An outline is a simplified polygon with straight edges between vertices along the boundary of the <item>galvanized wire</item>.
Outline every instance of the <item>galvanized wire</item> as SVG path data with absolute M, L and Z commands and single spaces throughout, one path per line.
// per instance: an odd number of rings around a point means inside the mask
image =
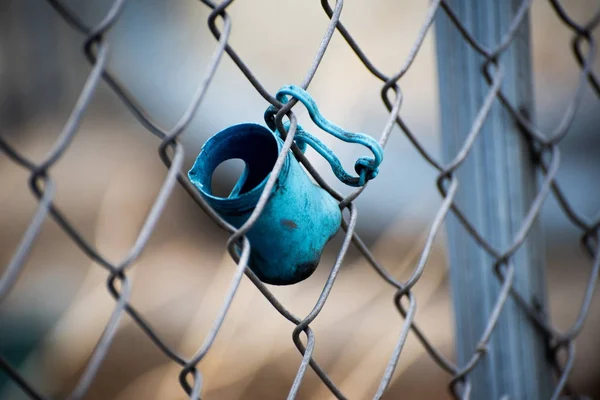
M 341 35 L 368 71 L 382 82 L 381 97 L 389 115 L 378 137 L 379 143 L 385 147 L 394 126 L 398 126 L 419 154 L 438 172 L 437 183 L 442 202 L 432 222 L 418 261 L 408 279 L 400 281 L 387 271 L 355 232 L 359 212 L 353 202 L 366 188 L 360 188 L 345 198 L 328 185 L 293 142 L 298 120 L 293 112 L 297 99 L 282 105 L 266 88 L 228 42 L 233 21 L 226 11 L 234 0 L 219 1 L 201 0 L 211 10 L 207 24 L 218 43 L 193 99 L 176 124 L 170 129 L 161 127 L 106 67 L 110 47 L 105 35 L 119 18 L 125 0 L 115 0 L 100 24 L 89 28 L 79 17 L 58 0 L 47 0 L 65 21 L 85 37 L 84 52 L 92 67 L 85 85 L 61 134 L 49 153 L 39 162 L 31 161 L 17 151 L 0 135 L 0 149 L 16 164 L 29 171 L 29 186 L 38 201 L 38 207 L 19 245 L 0 278 L 0 303 L 15 284 L 39 233 L 43 221 L 50 215 L 86 256 L 107 270 L 107 289 L 115 300 L 114 310 L 78 382 L 68 398 L 80 399 L 85 396 L 114 340 L 120 319 L 126 312 L 166 357 L 181 366 L 180 385 L 192 400 L 200 398 L 202 390 L 202 360 L 210 350 L 228 313 L 229 308 L 245 274 L 282 317 L 297 325 L 293 332 L 293 342 L 303 357 L 289 391 L 288 399 L 295 399 L 309 365 L 338 400 L 352 397 L 352 393 L 344 394 L 313 356 L 317 338 L 310 326 L 325 305 L 349 247 L 353 244 L 382 279 L 396 290 L 394 301 L 403 322 L 387 365 L 382 366 L 382 377 L 373 398 L 380 399 L 390 384 L 408 335 L 411 330 L 434 362 L 449 375 L 449 388 L 455 398 L 468 399 L 471 392 L 470 373 L 486 355 L 486 349 L 507 299 L 512 296 L 546 338 L 557 380 L 553 400 L 563 394 L 575 396 L 567 382 L 573 366 L 575 340 L 580 333 L 589 310 L 600 270 L 599 220 L 590 220 L 575 210 L 556 179 L 560 164 L 558 145 L 571 127 L 582 98 L 583 89 L 587 84 L 600 98 L 600 82 L 592 68 L 596 47 L 592 32 L 600 23 L 600 8 L 585 25 L 574 21 L 558 0 L 549 1 L 557 16 L 573 33 L 572 52 L 581 69 L 579 83 L 558 127 L 552 132 L 544 132 L 530 121 L 527 114 L 510 103 L 501 90 L 504 74 L 500 57 L 512 43 L 517 30 L 531 8 L 531 0 L 522 2 L 509 29 L 494 48 L 486 48 L 471 35 L 447 3 L 442 0 L 432 1 L 409 54 L 396 72 L 385 74 L 372 62 L 341 21 L 343 1 L 337 0 L 333 7 L 325 0 L 320 3 L 330 21 L 310 67 L 299 85 L 307 90 L 335 32 Z M 159 156 L 169 171 L 140 231 L 125 258 L 114 262 L 101 254 L 68 219 L 55 202 L 55 184 L 51 177 L 52 167 L 68 151 L 101 78 L 109 85 L 126 107 L 148 131 L 160 139 Z M 209 332 L 193 355 L 184 357 L 171 348 L 129 301 L 131 285 L 127 277 L 128 267 L 141 255 L 177 181 L 217 225 L 231 235 L 226 247 L 237 265 L 221 307 Z M 177 139 L 191 122 L 225 53 L 229 56 L 261 96 L 278 111 L 275 117 L 276 127 L 284 133 L 285 143 L 254 212 L 241 228 L 235 229 L 216 214 L 191 185 L 182 171 L 184 149 Z M 345 236 L 327 280 L 312 310 L 305 316 L 293 315 L 247 267 L 252 244 L 245 236 L 263 210 L 288 150 L 292 151 L 313 178 L 349 211 L 342 224 Z M 436 237 L 450 211 L 456 216 L 467 231 L 494 260 L 493 266 L 502 286 L 487 325 L 471 358 L 465 365 L 456 365 L 430 342 L 415 320 L 417 300 L 411 290 L 419 281 L 426 267 Z M 489 91 L 460 150 L 450 162 L 444 164 L 428 150 L 399 114 L 403 98 L 400 82 L 413 63 L 438 13 L 446 13 L 469 46 L 484 58 L 482 73 L 489 83 Z M 506 249 L 497 249 L 477 231 L 454 202 L 459 182 L 453 175 L 470 153 L 495 100 L 499 101 L 518 123 L 525 138 L 532 143 L 531 152 L 544 179 L 522 225 Z M 535 305 L 529 303 L 513 286 L 514 271 L 513 256 L 526 240 L 546 198 L 554 196 L 568 220 L 581 231 L 581 243 L 593 264 L 576 321 L 564 332 L 558 331 Z M 29 383 L 1 356 L 0 367 L 32 400 L 48 398 Z M 217 19 L 222 19 L 222 31 L 217 28 Z M 285 130 L 284 117 L 290 121 Z M 567 353 L 563 361 L 560 353 Z

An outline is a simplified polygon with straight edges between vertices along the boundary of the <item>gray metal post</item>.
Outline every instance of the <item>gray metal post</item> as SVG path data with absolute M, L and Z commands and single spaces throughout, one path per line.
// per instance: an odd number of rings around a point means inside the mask
M 497 99 L 470 154 L 455 175 L 460 182 L 457 204 L 482 235 L 499 250 L 506 249 L 521 223 L 536 193 L 536 177 L 527 145 L 519 133 L 514 121 Z M 472 398 L 489 400 L 508 395 L 510 399 L 549 399 L 552 392 L 551 370 L 546 359 L 543 338 L 513 300 L 509 298 L 491 338 L 488 352 L 469 376 L 472 387 Z M 454 158 L 463 143 L 490 88 L 481 74 L 483 58 L 470 47 L 445 13 L 440 11 L 436 24 L 436 39 L 440 90 L 443 143 L 446 161 Z M 458 363 L 462 366 L 470 359 L 490 317 L 500 286 L 493 272 L 493 260 L 471 237 L 454 216 L 450 216 L 447 223 L 451 284 L 455 314 Z M 508 31 L 522 0 L 447 0 L 449 5 L 469 32 L 481 43 L 489 48 L 494 47 Z M 529 20 L 527 15 L 511 44 L 499 59 L 506 71 L 501 89 L 513 104 L 533 113 L 533 91 L 530 53 Z M 539 227 L 535 226 L 522 248 L 512 257 L 516 268 L 514 286 L 529 300 L 545 307 L 544 259 Z

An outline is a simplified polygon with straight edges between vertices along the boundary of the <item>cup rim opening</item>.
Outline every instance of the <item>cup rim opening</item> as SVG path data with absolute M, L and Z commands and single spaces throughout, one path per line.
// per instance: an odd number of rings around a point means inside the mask
M 283 146 L 283 142 L 274 132 L 262 125 L 254 123 L 240 123 L 224 129 L 213 135 L 206 141 L 188 174 L 189 180 L 212 205 L 217 204 L 231 208 L 255 206 L 265 186 Z M 252 188 L 240 189 L 241 193 L 231 197 L 222 197 L 212 194 L 212 177 L 217 167 L 227 160 L 239 158 L 244 161 L 246 166 L 242 175 L 246 174 L 250 163 L 243 155 L 235 154 L 236 151 L 246 151 L 245 155 L 249 155 L 257 163 L 262 163 L 259 167 L 260 171 L 253 176 L 247 177 L 243 185 L 250 183 Z M 244 141 L 247 137 L 235 138 L 237 131 L 241 135 L 257 134 L 267 136 L 272 139 L 275 146 L 266 152 L 273 152 L 266 164 L 259 153 L 247 153 L 247 148 L 244 150 L 239 148 L 233 149 L 236 145 L 248 145 Z M 280 177 L 286 176 L 289 166 L 288 155 L 286 155 Z M 230 152 L 231 154 L 223 156 L 219 152 L 226 153 Z M 236 144 L 236 138 L 240 140 Z M 247 174 L 252 174 L 252 171 Z

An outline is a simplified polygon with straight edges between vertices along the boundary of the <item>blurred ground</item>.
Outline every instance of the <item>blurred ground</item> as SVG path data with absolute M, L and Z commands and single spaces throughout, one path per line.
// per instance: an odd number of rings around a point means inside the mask
M 105 289 L 106 272 L 86 258 L 52 220 L 47 221 L 12 295 L 0 306 L 0 348 L 40 390 L 59 397 L 72 389 L 115 304 Z M 157 156 L 158 142 L 121 108 L 116 97 L 103 86 L 69 151 L 51 172 L 57 183 L 56 203 L 95 246 L 114 261 L 124 256 L 133 241 L 166 173 Z M 166 341 L 188 356 L 199 348 L 220 306 L 234 270 L 224 248 L 226 238 L 180 188 L 176 189 L 148 247 L 133 269 L 133 303 Z M 2 120 L 0 134 L 30 158 L 39 161 L 57 137 L 88 69 L 80 52 L 81 38 L 66 28 L 44 3 L 26 1 L 0 5 L 4 45 L 0 79 Z M 111 65 L 165 126 L 174 121 L 188 102 L 214 43 L 205 26 L 206 8 L 188 0 L 170 8 L 154 0 L 147 3 L 132 0 L 112 37 L 115 43 Z M 392 291 L 352 249 L 324 309 L 312 325 L 316 334 L 316 358 L 342 390 L 358 400 L 372 396 L 403 323 L 392 303 Z M 248 281 L 244 280 L 216 343 L 202 363 L 206 399 L 284 399 L 302 358 L 291 341 L 292 325 L 281 317 Z M 399 278 L 407 278 L 417 261 L 428 225 L 439 203 L 432 172 L 396 129 L 386 153 L 386 165 L 359 203 L 359 230 L 382 263 Z M 328 22 L 318 4 L 290 2 L 284 6 L 296 15 L 287 29 L 273 36 L 279 2 L 238 2 L 232 9 L 235 45 L 273 92 L 283 83 L 300 80 Z M 86 399 L 185 399 L 178 382 L 179 368 L 165 358 L 127 316 Z M 378 83 L 369 77 L 337 35 L 314 83 L 313 94 L 328 117 L 351 129 L 378 133 L 386 115 L 378 97 Z M 553 126 L 576 81 L 576 65 L 568 51 L 568 33 L 540 0 L 534 6 L 533 27 L 537 114 L 542 126 Z M 376 6 L 348 2 L 343 19 L 375 60 L 393 71 L 405 57 L 425 14 L 426 3 L 388 1 Z M 563 328 L 575 319 L 591 262 L 581 258 L 576 235 L 550 201 L 543 221 L 547 232 L 548 285 L 552 319 Z M 188 167 L 206 137 L 225 126 L 243 120 L 259 121 L 265 106 L 229 60 L 225 59 L 198 117 L 184 138 Z M 565 143 L 561 178 L 576 204 L 593 215 L 598 209 L 600 146 L 596 133 L 598 100 L 588 93 L 573 138 Z M 430 339 L 448 355 L 453 356 L 453 329 L 443 237 L 439 237 L 423 278 L 414 290 L 418 301 L 417 320 Z M 0 268 L 7 264 L 37 205 L 27 186 L 27 173 L 0 154 Z M 437 100 L 432 36 L 403 82 L 406 100 L 401 112 L 420 137 L 438 151 Z M 387 398 L 445 399 L 448 377 L 435 365 L 412 335 L 404 349 Z M 595 300 L 577 347 L 573 385 L 586 394 L 599 397 L 600 301 Z M 316 274 L 302 284 L 273 290 L 283 304 L 301 316 L 307 313 L 317 299 L 340 242 L 339 237 L 331 243 Z M 300 391 L 299 399 L 328 399 L 331 395 L 311 370 Z M 24 399 L 13 385 L 0 382 L 0 399 Z M 103 9 L 99 2 L 87 6 L 69 2 L 92 19 Z M 41 32 L 24 32 L 22 23 L 35 21 L 48 31 L 43 45 Z M 593 1 L 581 1 L 574 11 L 584 17 Z M 357 156 L 339 146 L 344 162 Z M 318 168 L 324 169 L 323 162 L 312 156 Z

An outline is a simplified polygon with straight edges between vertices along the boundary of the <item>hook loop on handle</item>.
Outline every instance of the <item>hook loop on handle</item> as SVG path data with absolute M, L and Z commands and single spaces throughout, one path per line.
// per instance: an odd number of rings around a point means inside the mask
M 289 100 L 288 96 L 294 97 L 306 107 L 313 122 L 319 127 L 342 141 L 360 144 L 368 148 L 373 154 L 373 158 L 367 157 L 359 157 L 355 164 L 355 170 L 358 176 L 352 176 L 345 171 L 335 153 L 324 144 L 316 137 L 307 132 L 298 124 L 295 139 L 300 148 L 304 153 L 307 143 L 328 161 L 336 177 L 346 185 L 356 187 L 364 186 L 366 182 L 376 177 L 378 173 L 378 169 L 383 159 L 383 150 L 380 144 L 373 138 L 365 134 L 345 131 L 322 116 L 313 98 L 303 89 L 295 85 L 285 85 L 276 94 L 276 99 L 285 105 Z M 276 132 L 275 115 L 278 110 L 274 106 L 270 106 L 265 113 L 265 120 L 270 129 Z M 284 128 L 289 129 L 289 123 L 284 123 Z

